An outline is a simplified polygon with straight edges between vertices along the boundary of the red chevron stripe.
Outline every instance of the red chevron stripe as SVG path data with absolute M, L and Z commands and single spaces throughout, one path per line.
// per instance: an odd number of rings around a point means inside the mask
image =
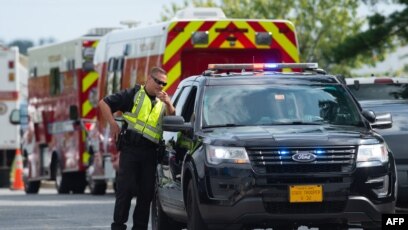
M 256 48 L 256 46 L 253 41 L 249 40 L 247 36 L 246 36 L 242 33 L 239 33 L 235 34 L 235 35 L 241 43 L 245 48 Z
M 178 85 L 179 85 L 180 81 L 180 77 L 178 78 L 177 79 L 177 80 L 173 82 L 173 83 L 166 91 L 169 95 L 173 95 L 174 94 L 176 90 Z
M 248 21 L 247 23 L 254 29 L 254 31 L 259 32 L 263 32 L 267 31 L 258 23 L 260 22 L 254 21 Z
M 272 42 L 271 49 L 277 49 L 283 51 L 279 53 L 283 54 L 282 55 L 282 62 L 291 63 L 297 62 L 296 61 L 292 59 L 290 55 L 286 52 L 284 50 L 282 46 L 280 46 L 280 44 L 276 42 Z
M 183 21 L 181 22 L 177 22 L 177 24 L 168 32 L 167 43 L 166 41 L 166 46 L 170 44 L 177 36 L 190 22 L 187 22 Z
M 96 117 L 96 113 L 97 115 L 96 110 L 94 107 L 91 111 L 90 109 L 90 111 L 86 116 L 85 118 L 87 118 L 91 119 L 95 117 Z
M 209 48 L 219 48 L 221 45 L 226 39 L 228 35 L 229 34 L 220 34 L 209 44 Z
M 296 39 L 295 35 L 291 29 L 290 29 L 286 23 L 282 22 L 276 22 L 275 24 L 279 29 L 279 31 L 283 34 L 296 46 Z
M 282 22 L 276 22 L 278 23 L 274 23 L 279 29 L 280 30 L 282 34 L 284 34 L 291 43 L 295 46 L 297 45 L 296 40 L 295 34 L 292 31 L 287 25 L 286 23 Z M 256 31 L 261 32 L 261 31 L 263 32 L 267 31 L 261 26 L 259 22 L 252 21 L 247 23 Z
M 193 47 L 190 40 L 187 40 L 180 48 L 167 62 L 163 67 L 167 72 L 169 70 L 179 61 L 181 52 L 182 50 L 187 48 L 191 48 Z M 209 22 L 205 22 L 203 25 L 202 24 L 198 30 L 199 31 L 207 31 L 216 23 L 213 21 Z M 168 44 L 170 43 L 168 42 L 167 42 Z M 186 26 L 186 23 L 185 24 Z
M 207 31 L 211 29 L 215 23 L 215 21 L 207 21 L 197 30 L 200 31 Z
M 229 23 L 225 29 L 225 31 L 237 31 L 235 32 L 221 32 L 216 39 L 214 39 L 212 43 L 209 46 L 213 48 L 217 48 L 221 46 L 224 41 L 231 35 L 237 38 L 240 43 L 246 48 L 256 48 L 255 44 L 249 39 L 241 32 L 239 32 L 239 28 L 232 22 L 230 23 Z
M 179 49 L 167 62 L 163 67 L 164 68 L 167 70 L 170 70 L 180 59 L 180 55 L 182 50 L 188 48 L 192 48 L 192 45 L 190 40 L 187 40 Z
M 222 44 L 231 33 L 219 33 L 219 34 L 212 42 L 209 46 L 209 47 L 213 48 L 217 48 L 221 46 Z M 236 29 L 236 27 L 231 21 L 226 27 L 226 29 Z

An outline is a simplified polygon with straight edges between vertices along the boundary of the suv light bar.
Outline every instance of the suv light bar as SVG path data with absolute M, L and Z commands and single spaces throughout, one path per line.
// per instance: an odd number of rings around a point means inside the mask
M 305 69 L 317 69 L 319 64 L 315 63 L 244 63 L 242 64 L 209 64 L 208 67 L 209 70 L 273 70 L 286 68 Z

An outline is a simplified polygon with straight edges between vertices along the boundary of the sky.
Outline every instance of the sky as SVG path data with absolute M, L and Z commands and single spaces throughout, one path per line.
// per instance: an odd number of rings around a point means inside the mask
M 132 20 L 139 21 L 142 25 L 146 25 L 160 21 L 160 14 L 163 10 L 164 5 L 169 6 L 171 2 L 182 4 L 184 0 L 82 0 L 0 0 L 0 39 L 7 44 L 16 39 L 28 39 L 38 43 L 40 38 L 54 38 L 58 41 L 63 41 L 75 38 L 87 33 L 88 30 L 95 27 L 123 27 L 119 22 L 125 20 Z M 395 8 L 388 5 L 378 8 L 385 10 L 394 10 Z M 360 9 L 361 14 L 367 14 L 367 9 Z
M 31 40 L 37 43 L 40 38 L 54 38 L 58 41 L 63 41 L 73 39 L 87 33 L 89 29 L 97 27 L 123 27 L 119 22 L 125 20 L 132 20 L 139 21 L 143 25 L 154 23 L 160 20 L 160 14 L 163 10 L 164 5 L 169 6 L 171 2 L 181 4 L 184 0 L 151 0 L 147 1 L 143 0 L 0 0 L 0 39 L 7 44 L 16 39 L 26 39 Z
M 91 28 L 100 27 L 125 27 L 119 21 L 130 20 L 139 21 L 141 25 L 147 25 L 160 21 L 160 12 L 163 12 L 163 6 L 169 6 L 171 2 L 181 5 L 184 0 L 79 0 L 0 0 L 0 41 L 7 44 L 17 39 L 27 39 L 33 41 L 36 45 L 41 38 L 47 39 L 52 37 L 58 42 L 74 39 L 87 33 Z M 408 53 L 407 48 L 400 50 L 399 49 L 392 62 L 387 60 L 383 65 L 376 66 L 380 69 L 389 68 L 391 63 L 392 69 L 396 68 L 401 56 Z M 382 4 L 374 8 L 383 13 L 389 13 L 401 8 L 397 5 Z M 369 14 L 371 9 L 363 8 L 359 8 L 359 15 L 365 15 Z M 363 72 L 367 71 L 371 72 L 373 68 L 371 67 L 362 68 Z

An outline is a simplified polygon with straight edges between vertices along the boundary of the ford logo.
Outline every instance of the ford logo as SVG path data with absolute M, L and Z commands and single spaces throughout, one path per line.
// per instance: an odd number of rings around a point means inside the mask
M 301 163 L 311 162 L 316 160 L 316 156 L 314 154 L 307 152 L 300 152 L 302 153 L 297 153 L 292 156 L 292 159 L 297 162 L 303 162 Z

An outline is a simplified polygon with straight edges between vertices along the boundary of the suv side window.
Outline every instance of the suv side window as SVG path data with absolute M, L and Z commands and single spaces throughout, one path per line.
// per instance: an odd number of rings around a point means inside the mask
M 175 108 L 175 115 L 179 115 L 178 116 L 182 115 L 183 109 L 184 108 L 186 103 L 185 103 L 188 98 L 191 88 L 191 86 L 187 86 L 183 88 L 182 88 L 180 93 L 175 100 L 173 104 L 174 104 Z
M 182 109 L 181 115 L 184 118 L 185 122 L 190 122 L 194 111 L 195 100 L 197 91 L 197 87 L 195 86 L 193 86 L 186 100 Z
M 178 94 L 174 100 L 173 104 L 175 107 L 175 115 L 182 116 L 183 116 L 185 122 L 190 122 L 194 111 L 194 108 L 197 91 L 197 86 L 186 86 L 182 88 L 180 93 Z

